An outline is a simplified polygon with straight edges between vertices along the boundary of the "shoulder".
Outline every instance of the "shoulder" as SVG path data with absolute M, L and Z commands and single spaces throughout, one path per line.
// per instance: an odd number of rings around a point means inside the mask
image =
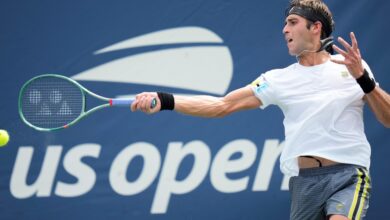
M 296 62 L 295 64 L 292 64 L 284 68 L 280 68 L 274 69 L 268 71 L 263 74 L 262 75 L 263 78 L 272 83 L 280 83 L 280 81 L 287 81 L 291 78 L 294 78 L 294 72 L 296 72 L 297 66 Z
M 269 70 L 260 74 L 256 80 L 252 82 L 252 85 L 255 85 L 259 83 L 260 82 L 267 82 L 271 84 L 278 84 L 280 80 L 281 81 L 289 80 L 288 79 L 288 78 L 295 74 L 291 74 L 292 71 L 293 73 L 296 68 L 297 70 L 297 64 L 295 63 L 296 64 L 292 64 L 284 68 L 278 68 Z
M 270 70 L 265 72 L 264 75 L 267 77 L 275 77 L 280 76 L 295 70 L 296 69 L 296 65 L 298 64 L 295 63 L 293 64 L 292 64 L 284 68 L 279 68 Z

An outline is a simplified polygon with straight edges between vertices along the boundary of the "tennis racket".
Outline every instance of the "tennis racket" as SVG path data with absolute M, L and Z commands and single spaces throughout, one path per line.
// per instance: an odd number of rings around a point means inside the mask
M 114 99 L 108 98 L 95 94 L 84 87 L 74 80 L 61 75 L 49 74 L 37 76 L 24 83 L 20 91 L 18 104 L 20 116 L 23 122 L 35 129 L 41 131 L 52 131 L 67 128 L 76 123 L 81 119 L 96 111 L 107 107 L 116 106 L 129 107 L 135 99 Z M 86 111 L 86 96 L 87 94 L 100 100 L 104 101 L 104 104 L 98 105 Z M 151 104 L 151 108 L 155 107 L 157 103 L 157 99 L 154 99 Z

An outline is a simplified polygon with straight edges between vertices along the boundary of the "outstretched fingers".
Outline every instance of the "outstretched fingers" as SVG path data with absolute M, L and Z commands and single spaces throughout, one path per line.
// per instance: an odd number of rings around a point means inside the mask
M 332 46 L 334 50 L 343 56 L 344 58 L 348 56 L 347 52 L 338 47 L 339 46 L 334 45 Z M 340 60 L 332 58 L 331 57 L 331 61 L 335 63 L 340 64 L 346 65 L 345 58 L 344 60 Z
M 346 52 L 351 52 L 353 50 L 351 45 L 347 42 L 341 37 L 338 37 L 338 41 L 342 46 L 343 44 L 343 47 L 348 51 Z
M 344 59 L 343 60 L 339 60 L 331 59 L 332 62 L 345 65 L 350 73 L 356 78 L 360 77 L 364 69 L 362 64 L 361 55 L 360 51 L 358 47 L 358 43 L 355 35 L 352 31 L 350 34 L 352 46 L 342 38 L 338 36 L 338 41 L 344 48 L 344 50 L 335 45 L 333 45 L 333 49 L 344 57 Z
M 333 45 L 333 49 L 344 57 L 347 57 L 348 55 L 348 53 L 342 49 L 335 45 Z
M 354 51 L 358 52 L 359 48 L 358 50 L 358 43 L 354 33 L 352 32 L 351 31 L 350 36 L 352 43 L 352 47 Z

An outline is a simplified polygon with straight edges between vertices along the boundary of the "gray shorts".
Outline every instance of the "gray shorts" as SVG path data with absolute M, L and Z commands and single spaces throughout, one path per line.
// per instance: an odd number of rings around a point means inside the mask
M 345 216 L 351 219 L 362 219 L 365 215 L 368 209 L 371 186 L 370 176 L 365 168 L 359 166 L 346 164 L 339 164 L 337 165 L 314 168 L 301 169 L 298 176 L 290 178 L 289 187 L 292 198 L 290 220 L 325 220 L 330 215 L 337 214 Z

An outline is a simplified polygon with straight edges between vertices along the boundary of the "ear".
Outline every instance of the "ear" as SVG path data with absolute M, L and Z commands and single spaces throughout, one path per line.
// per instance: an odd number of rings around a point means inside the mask
M 321 34 L 322 27 L 322 23 L 319 21 L 314 22 L 311 26 L 311 30 L 315 32 L 313 33 L 317 33 Z

